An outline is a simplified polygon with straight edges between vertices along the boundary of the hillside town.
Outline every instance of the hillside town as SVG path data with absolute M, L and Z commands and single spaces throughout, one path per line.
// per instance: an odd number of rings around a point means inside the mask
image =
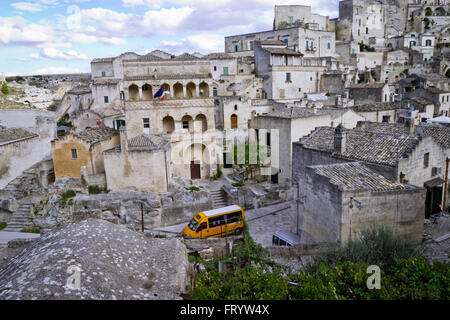
M 429 261 L 450 262 L 450 195 L 449 174 L 450 152 L 450 0 L 343 0 L 339 2 L 339 17 L 333 18 L 312 12 L 312 7 L 300 5 L 275 5 L 272 30 L 226 36 L 224 52 L 174 54 L 158 49 L 143 55 L 128 51 L 113 57 L 97 57 L 90 62 L 91 74 L 2 78 L 5 88 L 0 95 L 0 299 L 183 299 L 194 282 L 198 267 L 187 257 L 193 254 L 207 260 L 222 257 L 242 240 L 242 229 L 236 228 L 236 235 L 212 238 L 207 232 L 215 232 L 211 221 L 186 238 L 186 227 L 197 213 L 212 214 L 243 211 L 254 242 L 268 250 L 272 259 L 294 271 L 301 270 L 324 245 L 343 245 L 371 226 L 380 225 L 412 240 Z M 67 266 L 78 265 L 87 281 L 79 291 L 64 286 Z

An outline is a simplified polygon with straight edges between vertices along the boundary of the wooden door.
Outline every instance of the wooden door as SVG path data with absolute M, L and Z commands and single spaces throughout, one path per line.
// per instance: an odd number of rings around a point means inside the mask
M 192 161 L 191 164 L 190 168 L 191 170 L 191 178 L 192 180 L 201 179 L 201 169 L 200 164 L 195 162 L 196 161 Z

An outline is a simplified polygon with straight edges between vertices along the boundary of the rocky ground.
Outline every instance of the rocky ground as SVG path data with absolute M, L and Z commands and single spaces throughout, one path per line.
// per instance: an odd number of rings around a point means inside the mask
M 450 233 L 450 215 L 445 215 L 438 219 L 437 223 L 427 222 L 424 227 L 424 236 L 425 240 L 423 244 L 423 254 L 428 260 L 432 261 L 436 259 L 440 261 L 450 261 L 450 237 L 444 240 L 444 236 Z
M 185 246 L 175 239 L 150 239 L 141 234 L 105 221 L 93 219 L 89 219 L 63 227 L 44 235 L 40 239 L 20 249 L 0 249 L 0 299 L 45 300 L 94 299 L 108 300 L 123 299 L 179 299 L 184 286 L 188 263 Z M 76 271 L 80 269 L 78 290 Z M 18 255 L 11 259 L 14 254 Z

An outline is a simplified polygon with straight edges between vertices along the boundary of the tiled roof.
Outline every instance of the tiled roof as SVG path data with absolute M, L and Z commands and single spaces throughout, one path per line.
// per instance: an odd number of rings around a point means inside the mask
M 218 60 L 222 59 L 226 60 L 231 59 L 236 59 L 236 58 L 226 53 L 213 53 L 206 55 L 202 57 L 202 59 L 209 60 Z
M 422 105 L 434 105 L 434 102 L 431 101 L 425 98 L 420 97 L 417 97 L 410 99 L 411 101 L 416 102 Z
M 91 61 L 93 62 L 90 63 L 98 63 L 109 62 L 113 62 L 115 58 L 97 58 Z
M 385 85 L 385 83 L 363 83 L 361 84 L 352 84 L 349 86 L 347 87 L 350 89 L 367 89 L 365 88 L 378 89 L 383 88 Z
M 32 133 L 20 128 L 7 128 L 0 126 L 0 144 L 5 144 L 10 143 L 14 141 L 33 138 L 39 136 L 33 133 Z
M 330 115 L 331 118 L 334 119 L 349 111 L 344 109 L 330 109 L 320 108 L 312 109 L 314 108 L 297 107 L 293 107 L 285 108 L 280 108 L 275 110 L 275 111 L 268 114 L 260 115 L 260 117 L 267 117 L 289 119 L 294 119 L 314 117 L 317 116 Z
M 395 110 L 399 108 L 396 103 L 386 102 L 388 103 L 379 103 L 369 104 L 357 105 L 349 108 L 356 112 L 371 112 L 378 111 Z
M 378 192 L 409 189 L 411 187 L 401 184 L 392 182 L 381 175 L 369 169 L 363 164 L 359 162 L 351 162 L 345 163 L 315 166 L 310 166 L 309 168 L 313 169 L 316 174 L 330 178 L 330 183 L 338 186 L 341 191 L 371 191 Z
M 417 137 L 395 135 L 369 131 L 353 130 L 344 129 L 343 132 L 346 140 L 344 152 L 338 154 L 334 152 L 334 145 L 335 129 L 331 127 L 320 127 L 308 136 L 300 141 L 305 148 L 323 151 L 332 153 L 337 157 L 384 165 L 393 166 L 402 158 L 406 156 L 414 148 L 418 141 Z
M 130 151 L 139 150 L 146 150 L 150 151 L 153 150 L 157 150 L 162 148 L 169 142 L 164 137 L 159 135 L 154 135 L 142 134 L 138 136 L 128 140 L 128 147 Z
M 172 60 L 198 60 L 202 58 L 199 58 L 193 55 L 188 53 L 183 53 L 185 54 L 182 54 L 178 56 L 177 56 Z
M 69 132 L 74 136 L 92 145 L 108 139 L 112 137 L 117 134 L 118 134 L 118 131 L 108 127 L 99 127 L 95 128 L 89 128 L 82 131 Z
M 251 79 L 247 79 L 237 83 L 232 83 L 227 89 L 227 91 L 234 91 L 238 92 L 245 89 L 250 85 L 252 84 L 252 80 Z
M 299 52 L 285 48 L 278 48 L 264 47 L 266 48 L 262 48 L 272 54 L 282 55 L 297 56 L 303 56 L 303 54 Z
M 70 94 L 79 95 L 91 93 L 92 91 L 90 87 L 88 86 L 78 86 L 73 88 L 66 93 Z
M 427 125 L 417 126 L 415 131 L 417 135 L 418 128 L 421 128 L 423 137 L 431 136 L 444 150 L 450 149 L 450 128 L 448 127 L 432 124 L 434 125 Z M 357 128 L 362 129 L 364 125 L 366 131 L 379 132 L 388 134 L 401 135 L 409 136 L 409 129 L 403 124 L 386 123 L 368 122 L 358 122 Z

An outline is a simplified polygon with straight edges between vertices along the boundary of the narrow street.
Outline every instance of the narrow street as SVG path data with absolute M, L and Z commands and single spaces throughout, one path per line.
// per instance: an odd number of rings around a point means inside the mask
M 291 201 L 282 203 L 266 207 L 245 211 L 246 218 L 252 238 L 259 244 L 265 247 L 271 246 L 272 237 L 275 232 L 283 230 L 290 230 L 290 210 Z M 150 231 L 161 231 L 174 236 L 177 234 L 181 233 L 186 224 L 186 223 L 160 228 L 156 228 Z

